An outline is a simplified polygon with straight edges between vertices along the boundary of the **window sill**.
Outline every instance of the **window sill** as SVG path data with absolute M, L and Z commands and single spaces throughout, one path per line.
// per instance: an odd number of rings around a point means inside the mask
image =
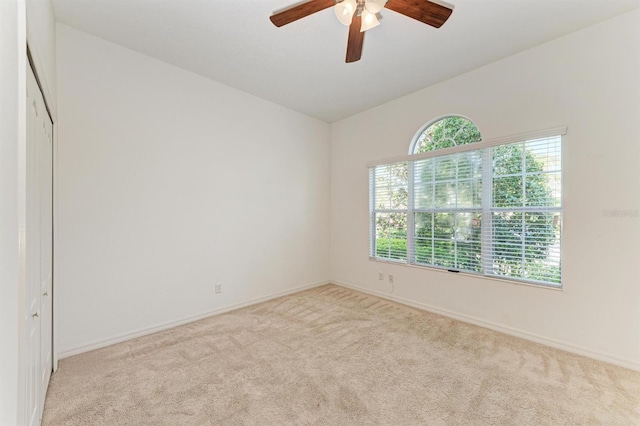
M 369 257 L 369 261 L 406 267 L 442 273 L 451 274 L 473 278 L 495 281 L 514 285 L 518 285 L 536 288 L 539 288 L 556 291 L 563 291 L 563 287 L 562 284 L 558 285 L 529 282 L 495 276 L 491 276 L 466 272 L 462 271 L 456 272 L 452 272 L 444 268 L 438 268 L 438 267 L 410 264 L 405 261 L 399 261 L 387 260 L 373 257 Z

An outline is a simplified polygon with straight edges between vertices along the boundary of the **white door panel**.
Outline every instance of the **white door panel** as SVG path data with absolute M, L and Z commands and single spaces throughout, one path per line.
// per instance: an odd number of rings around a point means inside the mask
M 52 125 L 46 109 L 43 97 L 31 68 L 27 66 L 26 193 L 27 208 L 26 239 L 26 289 L 27 312 L 24 319 L 26 336 L 26 367 L 25 406 L 28 425 L 39 425 L 52 367 L 52 176 Z
M 36 96 L 39 91 L 33 75 L 28 71 L 27 87 L 26 172 L 26 207 L 27 213 L 26 222 L 26 300 L 28 305 L 24 320 L 27 335 L 26 348 L 26 391 L 25 400 L 28 425 L 34 425 L 39 424 L 39 389 L 40 337 L 40 302 L 39 291 L 40 283 L 39 240 L 37 246 L 35 242 L 39 239 L 39 220 L 35 220 L 40 209 L 37 202 L 37 181 L 36 177 L 37 157 L 38 122 L 41 114 Z
M 51 296 L 52 288 L 52 156 L 52 126 L 48 117 L 42 124 L 38 147 L 40 148 L 41 158 L 39 170 L 40 174 L 40 213 L 39 217 L 40 221 L 40 311 L 41 330 L 40 379 L 39 404 L 42 411 L 44 404 L 44 400 L 52 369 L 52 300 Z

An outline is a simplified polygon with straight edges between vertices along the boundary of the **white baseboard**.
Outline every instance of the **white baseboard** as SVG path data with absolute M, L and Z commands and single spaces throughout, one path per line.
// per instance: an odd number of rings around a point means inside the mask
M 373 290 L 356 285 L 334 280 L 331 283 L 350 289 L 373 295 L 388 300 L 447 317 L 493 330 L 558 349 L 568 352 L 587 357 L 637 371 L 640 371 L 640 362 L 622 358 L 609 354 L 591 350 L 543 336 L 484 320 L 471 316 L 454 312 L 389 294 Z
M 99 340 L 61 352 L 57 354 L 56 361 L 72 356 L 98 349 L 161 331 L 185 324 L 245 307 L 277 298 L 331 283 L 330 281 L 322 281 L 271 294 L 239 303 L 218 308 L 210 311 L 187 317 L 177 320 L 139 329 L 112 337 L 107 339 Z
M 136 330 L 106 339 L 92 342 L 57 354 L 56 361 L 68 357 L 158 332 L 209 317 L 306 290 L 328 284 L 333 284 L 372 295 L 419 309 L 486 328 L 576 354 L 634 370 L 640 371 L 640 362 L 617 357 L 613 355 L 584 348 L 543 336 L 451 311 L 439 308 L 433 306 L 348 283 L 333 280 L 310 284 L 249 300 L 244 302 L 226 306 L 200 314 Z

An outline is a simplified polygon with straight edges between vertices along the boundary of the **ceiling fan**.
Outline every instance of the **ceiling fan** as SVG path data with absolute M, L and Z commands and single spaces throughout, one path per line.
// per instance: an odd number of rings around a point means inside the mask
M 354 62 L 360 60 L 361 56 L 365 31 L 379 24 L 376 14 L 384 8 L 389 9 L 439 29 L 444 24 L 452 13 L 452 9 L 428 0 L 311 0 L 274 14 L 270 18 L 273 24 L 280 27 L 335 5 L 335 12 L 339 21 L 349 27 L 349 32 L 346 56 L 346 63 Z

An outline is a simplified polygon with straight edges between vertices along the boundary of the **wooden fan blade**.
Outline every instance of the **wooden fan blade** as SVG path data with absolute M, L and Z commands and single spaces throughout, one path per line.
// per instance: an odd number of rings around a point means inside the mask
M 311 0 L 275 14 L 270 17 L 271 22 L 278 27 L 282 26 L 320 11 L 335 5 L 335 0 Z
M 428 0 L 389 0 L 385 7 L 389 9 L 437 28 L 440 28 L 447 20 L 452 13 L 452 9 L 446 7 L 432 2 Z
M 353 16 L 352 22 L 349 28 L 349 32 L 346 56 L 346 62 L 348 63 L 355 62 L 360 60 L 363 46 L 364 34 L 366 33 L 360 31 L 361 27 L 361 16 Z

